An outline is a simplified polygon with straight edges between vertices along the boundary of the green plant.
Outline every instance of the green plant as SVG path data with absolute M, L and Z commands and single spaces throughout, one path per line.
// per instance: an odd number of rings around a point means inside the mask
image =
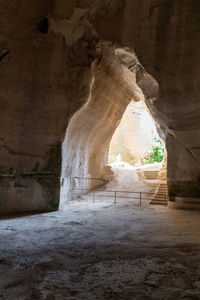
M 145 163 L 148 164 L 148 163 L 161 162 L 163 160 L 164 154 L 164 147 L 160 140 L 156 140 L 156 145 L 152 145 L 152 151 L 153 149 L 152 153 L 153 152 L 151 156 Z

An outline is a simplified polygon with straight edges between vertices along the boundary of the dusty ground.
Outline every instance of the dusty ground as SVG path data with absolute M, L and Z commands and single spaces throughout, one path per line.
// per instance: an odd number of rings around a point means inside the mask
M 113 168 L 114 172 L 114 176 L 113 180 L 104 186 L 103 188 L 110 190 L 125 190 L 137 191 L 150 192 L 154 190 L 158 185 L 160 181 L 158 180 L 144 180 L 139 176 L 137 171 L 138 169 L 145 170 L 156 170 L 161 168 L 157 166 L 150 167 L 148 164 L 147 166 L 143 166 L 140 168 L 127 169 L 117 168 Z
M 135 299 L 139 300 L 159 299 L 170 299 L 174 300 L 181 299 L 200 299 L 200 212 L 194 211 L 172 210 L 164 207 L 144 206 L 140 207 L 130 199 L 116 204 L 108 203 L 94 203 L 90 201 L 72 202 L 65 207 L 65 211 L 61 211 L 53 213 L 29 216 L 12 219 L 5 219 L 0 221 L 0 299 L 11 300 L 23 300 L 38 299 L 55 300 L 59 299 L 76 300 L 120 300 Z

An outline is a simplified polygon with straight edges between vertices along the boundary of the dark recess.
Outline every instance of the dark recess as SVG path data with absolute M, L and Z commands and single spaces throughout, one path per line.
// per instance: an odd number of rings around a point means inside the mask
M 39 23 L 38 27 L 38 31 L 42 33 L 47 34 L 48 32 L 49 22 L 48 17 L 46 17 Z

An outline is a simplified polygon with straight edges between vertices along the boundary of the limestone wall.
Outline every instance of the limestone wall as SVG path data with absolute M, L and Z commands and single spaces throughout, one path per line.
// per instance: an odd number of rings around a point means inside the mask
M 96 60 L 100 64 L 102 55 L 96 47 L 101 40 L 116 44 L 117 48 L 130 47 L 130 52 L 134 50 L 147 72 L 141 67 L 135 72 L 137 85 L 142 89 L 147 99 L 147 103 L 155 119 L 161 126 L 167 137 L 168 165 L 168 181 L 170 193 L 183 195 L 195 190 L 195 194 L 199 196 L 199 173 L 200 169 L 199 152 L 200 117 L 199 86 L 200 79 L 199 64 L 200 57 L 199 53 L 200 39 L 199 31 L 200 21 L 200 2 L 191 0 L 184 1 L 174 0 L 148 0 L 94 0 L 24 0 L 12 1 L 2 0 L 0 4 L 0 140 L 0 213 L 36 210 L 50 210 L 58 207 L 59 189 L 61 143 L 64 139 L 67 126 L 70 119 L 88 100 L 92 78 L 91 64 Z M 93 139 L 93 148 L 99 153 L 100 165 L 106 155 L 106 147 L 99 147 L 99 139 Z M 121 55 L 121 64 L 126 68 L 133 70 L 128 55 Z M 115 112 L 120 102 L 113 99 L 108 110 Z M 106 105 L 108 97 L 98 103 L 99 111 Z M 104 133 L 106 145 L 110 137 Z M 113 130 L 115 125 L 106 125 L 107 131 L 110 126 Z M 80 166 L 79 173 L 85 173 Z M 98 132 L 102 128 L 98 122 Z M 157 88 L 156 81 L 159 83 L 159 92 Z M 150 80 L 150 75 L 157 81 Z M 91 114 L 96 117 L 91 107 Z M 120 109 L 126 104 L 122 102 Z M 104 120 L 108 119 L 105 113 Z M 72 160 L 72 165 L 77 164 Z M 70 171 L 73 168 L 68 165 Z
M 96 62 L 93 67 L 93 79 L 91 83 L 90 94 L 87 102 L 72 118 L 67 129 L 65 140 L 63 144 L 62 186 L 61 189 L 61 204 L 64 203 L 73 196 L 71 190 L 74 190 L 76 194 L 82 194 L 84 191 L 78 191 L 79 188 L 90 189 L 96 187 L 105 183 L 101 180 L 104 169 L 108 162 L 108 151 L 111 138 L 128 104 L 132 98 L 136 101 L 139 101 L 143 95 L 136 83 L 136 74 L 125 67 L 121 62 L 119 58 L 119 53 L 126 53 L 121 49 L 116 50 L 108 45 L 102 45 L 102 56 L 100 62 Z M 132 64 L 138 64 L 137 59 L 134 54 L 127 53 L 132 59 Z
M 58 7 L 54 5 L 54 1 L 38 0 L 3 1 L 0 4 L 0 98 L 0 213 L 8 213 L 39 210 L 53 210 L 58 207 L 59 199 L 61 160 L 61 143 L 64 138 L 68 121 L 73 114 L 88 97 L 90 80 L 90 59 L 83 58 L 79 63 L 74 57 L 75 63 L 62 35 L 48 31 L 48 22 L 46 18 L 49 13 L 59 19 Z M 71 7 L 71 1 L 68 1 L 68 6 Z

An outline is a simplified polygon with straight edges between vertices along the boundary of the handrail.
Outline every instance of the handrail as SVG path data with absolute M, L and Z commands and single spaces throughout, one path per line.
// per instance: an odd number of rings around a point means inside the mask
M 93 204 L 95 201 L 95 195 L 97 195 L 97 193 L 99 197 L 114 197 L 114 203 L 117 203 L 117 198 L 135 199 L 139 199 L 139 203 L 141 207 L 142 204 L 142 200 L 150 200 L 153 198 L 148 198 L 142 197 L 143 193 L 145 195 L 160 195 L 164 197 L 164 200 L 168 199 L 167 198 L 167 194 L 165 193 L 156 193 L 156 191 L 154 192 L 133 191 L 117 190 L 108 190 L 104 189 L 92 190 L 80 188 L 75 188 L 77 189 L 73 189 L 69 190 L 72 192 L 77 191 L 86 191 L 88 195 L 89 196 L 90 196 L 89 193 L 91 193 L 93 198 Z M 134 197 L 120 196 L 116 193 L 123 193 L 138 194 L 138 197 Z M 111 196 L 98 194 L 98 192 L 103 192 L 114 193 L 114 195 L 111 195 Z M 86 196 L 86 193 L 85 194 Z
M 66 178 L 74 179 L 87 180 L 99 180 L 104 182 L 105 180 L 101 178 L 89 177 L 85 177 L 71 176 L 68 176 L 64 177 L 60 177 L 65 179 Z
M 123 190 L 114 190 L 100 189 L 92 190 L 81 188 L 82 189 L 78 188 L 74 188 L 76 189 L 71 189 L 71 191 L 74 190 L 81 190 L 91 192 L 96 191 L 94 192 L 102 191 L 111 192 L 115 192 L 130 193 L 141 193 L 139 192 L 146 194 L 153 194 L 156 192 L 147 192 L 135 191 L 125 190 L 127 191 Z

